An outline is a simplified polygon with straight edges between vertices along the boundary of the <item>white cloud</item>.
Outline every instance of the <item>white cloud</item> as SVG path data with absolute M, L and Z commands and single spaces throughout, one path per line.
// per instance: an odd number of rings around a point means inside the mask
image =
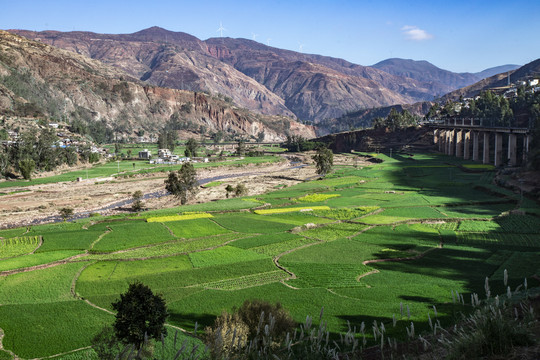
M 424 30 L 421 29 L 416 26 L 412 26 L 406 25 L 401 28 L 401 30 L 407 40 L 420 41 L 428 40 L 433 38 L 433 35 L 430 34 Z

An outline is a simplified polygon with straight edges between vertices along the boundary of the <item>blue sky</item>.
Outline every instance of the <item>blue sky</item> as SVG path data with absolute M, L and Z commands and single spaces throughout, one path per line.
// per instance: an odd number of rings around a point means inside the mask
M 477 72 L 489 67 L 505 64 L 524 64 L 540 57 L 540 0 L 477 1 L 473 0 L 433 1 L 335 0 L 232 1 L 220 0 L 185 1 L 181 0 L 128 1 L 100 0 L 87 1 L 0 0 L 0 29 L 52 30 L 69 31 L 77 30 L 104 33 L 130 33 L 152 26 L 159 26 L 169 30 L 186 32 L 202 39 L 219 36 L 218 28 L 222 21 L 225 36 L 236 38 L 249 38 L 276 47 L 343 58 L 356 64 L 371 65 L 387 58 L 395 57 L 428 61 L 439 67 L 458 72 Z

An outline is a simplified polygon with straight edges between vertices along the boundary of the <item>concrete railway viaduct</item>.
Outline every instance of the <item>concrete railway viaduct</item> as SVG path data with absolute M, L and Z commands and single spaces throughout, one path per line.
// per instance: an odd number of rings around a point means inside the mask
M 433 140 L 435 144 L 442 153 L 476 161 L 481 161 L 485 164 L 492 164 L 497 167 L 506 164 L 510 166 L 514 166 L 522 164 L 526 162 L 531 140 L 531 129 L 527 128 L 511 127 L 498 127 L 484 126 L 482 122 L 476 123 L 473 121 L 465 119 L 453 119 L 451 122 L 447 121 L 444 123 L 426 125 L 433 129 Z

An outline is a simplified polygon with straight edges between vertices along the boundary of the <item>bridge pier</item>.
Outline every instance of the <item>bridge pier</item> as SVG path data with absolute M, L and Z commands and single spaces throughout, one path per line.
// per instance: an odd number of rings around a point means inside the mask
M 457 126 L 457 120 L 453 119 L 445 124 L 436 126 L 433 132 L 433 140 L 440 152 L 449 155 L 453 155 L 467 159 L 472 158 L 473 161 L 481 161 L 485 164 L 493 164 L 498 167 L 507 163 L 511 166 L 515 166 L 519 163 L 524 165 L 526 162 L 531 140 L 530 129 L 526 128 L 500 127 L 484 127 L 478 126 L 471 121 L 470 125 L 461 124 Z M 523 152 L 522 159 L 518 159 L 518 146 L 523 146 Z M 505 138 L 508 133 L 508 140 Z
M 439 136 L 438 143 L 438 148 L 439 152 L 443 152 L 444 146 L 445 146 L 445 142 L 446 130 L 440 129 L 438 133 L 438 138 Z
M 456 140 L 455 156 L 458 157 L 462 157 L 463 155 L 463 141 L 462 143 L 463 137 L 463 130 L 456 130 Z
M 453 128 L 452 130 L 447 131 L 447 150 L 446 154 L 448 155 L 452 155 L 454 154 L 455 140 L 455 136 Z
M 470 141 L 471 131 L 464 131 L 463 138 L 464 145 L 463 152 L 463 158 L 467 160 L 470 158 Z
M 530 135 L 526 134 L 525 136 L 524 134 L 523 145 L 523 163 L 524 165 L 527 161 L 527 157 L 529 150 L 530 139 Z
M 503 138 L 502 133 L 496 132 L 495 135 L 495 146 L 494 163 L 495 167 L 497 167 L 502 165 L 502 152 Z
M 478 161 L 479 159 L 479 132 L 475 131 L 472 132 L 473 142 L 473 153 L 472 157 L 473 161 Z
M 489 132 L 484 132 L 483 135 L 483 164 L 489 164 L 490 162 L 489 158 L 490 152 L 489 141 L 490 143 L 490 136 Z
M 517 164 L 517 146 L 516 135 L 511 133 L 508 136 L 508 157 L 509 165 L 512 166 L 516 166 Z

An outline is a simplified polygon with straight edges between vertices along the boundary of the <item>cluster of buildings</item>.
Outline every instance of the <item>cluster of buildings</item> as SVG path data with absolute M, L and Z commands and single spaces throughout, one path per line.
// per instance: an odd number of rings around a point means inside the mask
M 151 150 L 145 149 L 139 152 L 138 155 L 139 159 L 145 160 L 149 160 L 150 164 L 178 164 L 186 162 L 209 162 L 208 158 L 199 158 L 181 157 L 177 155 L 172 154 L 172 152 L 168 149 L 159 149 L 158 152 L 157 158 L 152 158 Z
M 514 84 L 502 94 L 505 98 L 510 98 L 517 97 L 518 89 L 518 87 L 526 87 L 526 91 L 534 93 L 539 92 L 540 92 L 540 80 L 538 79 L 531 79 L 527 81 L 518 81 L 517 84 Z

